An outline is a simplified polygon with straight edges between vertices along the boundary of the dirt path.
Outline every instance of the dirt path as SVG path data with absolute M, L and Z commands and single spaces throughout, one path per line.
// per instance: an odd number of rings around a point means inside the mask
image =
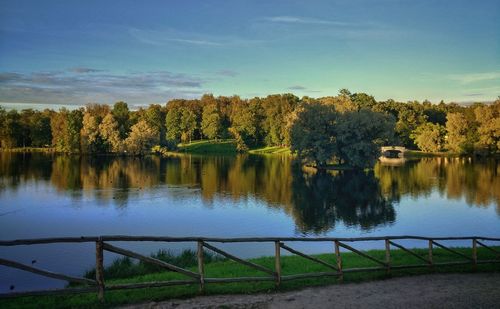
M 151 308 L 283 308 L 291 309 L 296 308 L 500 308 L 500 273 L 492 273 L 488 274 L 463 274 L 427 275 L 353 284 L 335 285 L 274 294 L 234 295 L 206 296 L 183 300 L 172 300 L 163 302 L 135 305 L 124 307 L 128 309 Z

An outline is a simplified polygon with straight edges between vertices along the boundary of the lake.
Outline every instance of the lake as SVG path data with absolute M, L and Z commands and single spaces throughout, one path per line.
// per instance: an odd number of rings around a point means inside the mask
M 475 160 L 468 158 L 426 158 L 413 160 L 380 162 L 370 172 L 340 171 L 318 173 L 299 166 L 290 156 L 209 156 L 181 155 L 169 158 L 149 157 L 141 158 L 91 157 L 27 153 L 0 153 L 0 238 L 4 240 L 61 236 L 138 235 L 239 237 L 276 236 L 336 236 L 341 237 L 403 235 L 438 236 L 468 236 L 477 235 L 498 237 L 500 233 L 500 162 L 496 160 Z M 94 243 L 26 246 L 0 248 L 0 257 L 30 264 L 33 259 L 37 267 L 79 276 L 93 265 L 95 257 Z M 61 287 L 65 283 L 0 266 L 0 293 L 8 291 L 12 284 L 16 291 Z M 229 244 L 222 247 L 244 258 L 273 254 L 274 246 L 258 244 Z M 124 247 L 148 254 L 162 247 L 177 252 L 192 244 L 120 243 Z M 310 253 L 332 251 L 332 243 L 300 243 L 293 247 Z M 380 247 L 380 243 L 355 243 L 361 249 Z M 400 242 L 410 247 L 427 245 L 418 241 Z M 106 253 L 105 262 L 110 263 L 116 255 Z M 471 245 L 457 241 L 451 245 Z

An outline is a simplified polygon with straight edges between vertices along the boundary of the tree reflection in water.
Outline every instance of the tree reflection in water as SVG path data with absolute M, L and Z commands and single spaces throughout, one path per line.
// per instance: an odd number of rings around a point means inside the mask
M 368 230 L 395 222 L 396 214 L 392 205 L 405 197 L 417 198 L 426 197 L 436 193 L 444 199 L 464 200 L 470 207 L 495 207 L 500 216 L 500 163 L 496 160 L 475 160 L 463 158 L 426 158 L 407 162 L 401 166 L 391 166 L 378 163 L 372 172 L 353 171 L 313 172 L 297 167 L 290 156 L 198 156 L 180 155 L 168 158 L 150 157 L 139 158 L 123 157 L 93 157 L 30 153 L 25 154 L 0 152 L 0 198 L 8 191 L 16 191 L 27 185 L 43 183 L 55 189 L 57 193 L 78 200 L 84 198 L 95 204 L 105 206 L 112 205 L 123 208 L 143 194 L 168 194 L 174 197 L 179 193 L 200 196 L 204 207 L 218 207 L 221 199 L 232 200 L 231 206 L 241 205 L 237 201 L 252 198 L 263 202 L 267 207 L 279 209 L 292 216 L 299 232 L 306 233 L 319 233 L 332 229 L 339 223 Z M 173 191 L 173 187 L 182 189 Z
M 332 172 L 328 171 L 306 172 L 299 168 L 294 168 L 292 187 L 293 207 L 292 215 L 298 228 L 303 232 L 311 232 L 318 233 L 333 229 L 338 222 L 342 222 L 348 226 L 358 226 L 362 229 L 368 230 L 378 226 L 394 223 L 396 215 L 390 200 L 381 194 L 380 185 L 373 172 L 355 171 L 344 171 Z

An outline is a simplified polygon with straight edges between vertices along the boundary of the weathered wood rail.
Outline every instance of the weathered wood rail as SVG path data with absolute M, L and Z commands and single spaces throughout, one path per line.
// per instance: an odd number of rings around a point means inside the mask
M 385 271 L 389 273 L 393 269 L 404 269 L 450 265 L 473 265 L 493 263 L 500 263 L 500 251 L 483 243 L 487 241 L 500 241 L 500 238 L 475 236 L 465 237 L 439 237 L 399 236 L 344 238 L 322 237 L 308 238 L 290 237 L 230 238 L 186 237 L 134 236 L 118 236 L 80 237 L 73 237 L 9 240 L 0 241 L 0 247 L 44 244 L 67 243 L 85 243 L 94 242 L 96 246 L 96 280 L 65 275 L 37 268 L 6 259 L 0 258 L 0 265 L 18 269 L 44 276 L 84 285 L 83 287 L 22 292 L 16 292 L 0 294 L 0 298 L 40 295 L 69 294 L 95 292 L 100 300 L 104 299 L 105 291 L 197 284 L 202 291 L 207 283 L 226 283 L 260 281 L 273 281 L 278 287 L 282 281 L 329 276 L 336 276 L 340 278 L 346 273 L 376 271 Z M 104 275 L 104 251 L 111 252 L 133 258 L 185 275 L 189 279 L 157 282 L 106 285 Z M 146 241 L 151 242 L 192 242 L 197 244 L 198 271 L 196 272 L 110 244 L 117 241 L 124 242 Z M 234 261 L 267 274 L 268 276 L 223 278 L 209 278 L 205 276 L 203 253 L 205 249 L 212 251 Z M 275 267 L 271 269 L 240 258 L 217 247 L 212 243 L 247 243 L 245 242 L 274 243 L 275 251 Z M 331 269 L 333 271 L 287 275 L 283 275 L 281 271 L 281 249 L 302 257 Z M 299 251 L 289 246 L 284 242 L 329 242 L 333 244 L 333 253 L 336 260 L 335 265 Z M 383 241 L 385 245 L 385 260 L 380 260 L 347 244 L 361 241 Z M 380 265 L 376 267 L 352 268 L 344 268 L 340 248 L 355 253 Z M 423 261 L 421 264 L 403 265 L 391 265 L 391 245 Z M 428 242 L 428 253 L 426 257 L 420 255 L 396 242 L 400 240 L 420 240 Z M 464 259 L 460 261 L 437 263 L 433 262 L 433 249 L 435 245 Z M 437 241 L 467 240 L 471 241 L 472 255 L 467 256 Z M 477 254 L 478 245 L 496 254 L 496 259 L 490 260 L 479 260 Z

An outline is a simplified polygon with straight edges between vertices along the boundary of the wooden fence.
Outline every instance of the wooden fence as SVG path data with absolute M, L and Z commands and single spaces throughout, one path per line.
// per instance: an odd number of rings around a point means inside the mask
M 96 246 L 96 276 L 95 280 L 56 273 L 9 260 L 0 258 L 0 265 L 19 269 L 40 275 L 73 283 L 83 284 L 83 287 L 23 292 L 16 292 L 0 294 L 0 298 L 40 295 L 96 292 L 100 300 L 103 300 L 105 291 L 128 289 L 148 288 L 178 285 L 199 284 L 201 291 L 208 283 L 226 283 L 260 281 L 273 281 L 278 287 L 282 281 L 329 276 L 342 277 L 343 273 L 378 271 L 385 271 L 389 273 L 392 269 L 404 269 L 450 265 L 474 265 L 490 263 L 500 263 L 500 252 L 484 243 L 484 241 L 500 241 L 500 238 L 474 236 L 470 237 L 438 237 L 434 238 L 414 236 L 402 236 L 339 238 L 324 237 L 320 238 L 275 237 L 257 238 L 221 238 L 187 237 L 124 236 L 101 236 L 99 237 L 78 237 L 29 239 L 6 241 L 0 241 L 0 247 L 11 246 L 63 243 L 83 243 L 94 242 Z M 180 273 L 189 278 L 183 280 L 173 280 L 169 281 L 106 285 L 104 275 L 104 251 L 108 251 L 156 265 L 171 271 Z M 169 263 L 109 244 L 116 241 L 127 242 L 147 241 L 152 242 L 193 242 L 197 244 L 197 250 L 198 272 L 173 265 Z M 205 277 L 203 252 L 205 248 L 227 258 L 267 274 L 267 276 L 257 277 L 211 278 Z M 273 269 L 262 266 L 235 256 L 215 246 L 214 243 L 248 243 L 246 242 L 274 243 L 275 251 L 275 264 Z M 327 272 L 306 273 L 290 275 L 282 275 L 281 268 L 281 249 L 325 266 L 331 270 Z M 300 242 L 330 242 L 336 259 L 335 265 L 331 264 L 312 256 L 299 251 L 284 243 Z M 385 246 L 385 260 L 379 260 L 347 244 L 361 241 L 383 241 Z M 341 248 L 359 255 L 372 261 L 379 265 L 375 267 L 353 268 L 344 268 L 341 253 Z M 423 263 L 410 265 L 391 265 L 391 245 L 419 259 Z M 428 242 L 428 253 L 425 258 L 396 242 L 401 240 L 422 240 Z M 439 247 L 461 257 L 463 261 L 437 263 L 433 261 L 433 246 Z M 450 240 L 471 240 L 472 256 L 467 256 L 439 242 Z M 489 260 L 479 260 L 477 254 L 477 246 L 481 246 L 495 253 L 497 259 Z

